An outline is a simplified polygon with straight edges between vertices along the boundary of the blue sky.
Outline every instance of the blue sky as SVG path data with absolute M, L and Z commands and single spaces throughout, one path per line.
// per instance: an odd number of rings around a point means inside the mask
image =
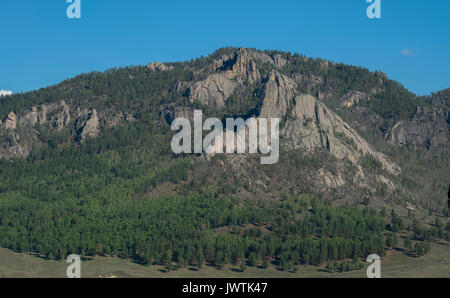
M 142 0 L 81 0 L 82 19 L 67 19 L 66 10 L 69 4 L 64 0 L 0 0 L 0 88 L 20 92 L 36 89 L 54 84 L 81 73 L 121 66 L 146 64 L 151 61 L 180 61 L 206 55 L 223 46 L 238 46 L 289 51 L 383 71 L 415 93 L 424 94 L 450 87 L 450 1 L 398 0 L 381 0 L 382 19 L 368 19 L 366 14 L 367 0 L 226 0 L 180 0 L 164 1 Z

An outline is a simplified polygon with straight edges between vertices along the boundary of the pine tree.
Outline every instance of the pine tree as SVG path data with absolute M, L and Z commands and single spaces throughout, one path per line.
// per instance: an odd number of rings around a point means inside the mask
M 409 250 L 413 249 L 412 248 L 412 242 L 410 237 L 408 236 L 407 235 L 404 239 L 404 247 Z
M 414 253 L 418 255 L 418 256 L 422 256 L 424 253 L 424 249 L 422 244 L 418 242 L 416 242 L 414 246 Z
M 258 255 L 257 257 L 256 253 L 250 253 L 248 263 L 249 266 L 253 267 L 257 266 L 259 262 L 258 259 Z
M 244 271 L 248 268 L 247 267 L 245 263 L 245 259 L 241 259 L 240 268 L 240 272 L 246 272 Z

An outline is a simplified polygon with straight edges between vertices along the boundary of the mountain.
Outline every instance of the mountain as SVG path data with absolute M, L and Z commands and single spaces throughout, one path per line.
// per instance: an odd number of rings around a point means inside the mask
M 361 197 L 366 193 L 402 194 L 404 203 L 424 200 L 408 193 L 407 189 L 398 183 L 401 167 L 390 157 L 388 148 L 405 147 L 412 152 L 420 151 L 424 158 L 445 153 L 449 145 L 448 90 L 440 92 L 428 98 L 417 97 L 379 72 L 372 73 L 362 68 L 343 65 L 319 59 L 315 60 L 298 55 L 272 51 L 263 52 L 251 49 L 224 48 L 205 58 L 190 62 L 166 64 L 150 63 L 144 67 L 133 67 L 99 73 L 86 74 L 51 87 L 30 93 L 20 94 L 1 101 L 1 114 L 4 118 L 0 158 L 28 157 L 30 153 L 48 145 L 59 146 L 70 143 L 81 144 L 89 138 L 98 136 L 116 126 L 127 126 L 143 117 L 141 106 L 151 111 L 152 122 L 163 118 L 169 125 L 174 118 L 184 115 L 192 115 L 194 108 L 200 108 L 208 115 L 222 118 L 240 116 L 281 117 L 282 150 L 306 152 L 322 150 L 335 160 L 329 164 L 335 169 L 331 170 L 317 164 L 315 173 L 308 173 L 310 188 L 331 191 L 341 187 L 358 186 L 361 191 L 352 194 Z M 364 166 L 374 168 L 365 170 L 382 171 L 373 176 L 364 174 Z M 46 138 L 47 134 L 61 137 L 55 144 Z M 354 172 L 347 172 L 348 164 Z M 242 166 L 242 172 L 249 170 Z
M 446 199 L 450 165 L 447 151 L 449 143 L 448 89 L 426 97 L 418 97 L 380 72 L 284 52 L 238 48 L 222 48 L 207 57 L 179 63 L 154 63 L 80 75 L 54 86 L 35 91 L 0 98 L 0 217 L 3 221 L 3 246 L 13 249 L 37 251 L 51 257 L 63 256 L 69 251 L 112 253 L 149 261 L 150 255 L 157 255 L 161 264 L 168 258 L 160 251 L 189 250 L 214 260 L 229 254 L 237 258 L 251 258 L 253 244 L 261 258 L 264 244 L 280 242 L 280 237 L 294 241 L 288 250 L 296 253 L 295 236 L 304 232 L 301 245 L 319 245 L 318 241 L 308 242 L 322 233 L 348 241 L 350 246 L 359 246 L 361 240 L 371 244 L 363 249 L 364 253 L 374 249 L 383 254 L 385 208 L 393 209 L 389 232 L 403 230 L 405 226 L 396 214 L 412 225 L 411 211 L 420 215 L 424 226 L 448 215 Z M 280 161 L 272 165 L 261 165 L 255 154 L 175 155 L 170 148 L 172 120 L 179 117 L 192 118 L 195 109 L 201 109 L 206 117 L 216 117 L 223 121 L 228 117 L 280 118 Z M 415 236 L 428 239 L 431 232 L 416 225 Z M 286 247 L 279 247 L 269 255 L 281 259 Z M 364 229 L 348 232 L 359 221 L 364 223 Z M 81 240 L 64 235 L 72 230 L 81 236 Z M 207 250 L 210 240 L 216 243 L 214 253 Z M 376 234 L 370 240 L 365 236 L 366 228 Z M 221 234 L 233 248 L 223 248 Z M 324 238 L 320 245 L 337 245 Z M 305 213 L 304 222 L 297 222 L 299 213 Z M 241 243 L 241 235 L 247 235 L 250 242 Z M 317 229 L 307 230 L 303 225 L 317 225 Z M 168 221 L 164 214 L 170 214 L 175 221 Z M 49 227 L 45 219 L 51 219 L 55 224 Z M 228 252 L 246 246 L 245 251 Z M 351 256 L 346 250 L 340 257 Z M 29 222 L 37 223 L 30 229 Z

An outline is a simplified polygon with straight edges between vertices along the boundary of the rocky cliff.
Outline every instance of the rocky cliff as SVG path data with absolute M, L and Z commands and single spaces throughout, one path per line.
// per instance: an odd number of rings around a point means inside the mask
M 428 103 L 425 107 L 417 107 L 411 119 L 397 122 L 386 134 L 385 139 L 393 145 L 409 147 L 424 152 L 429 156 L 434 156 L 443 152 L 447 152 L 450 147 L 450 88 L 437 93 L 426 99 Z
M 126 112 L 122 112 L 112 115 L 106 112 L 97 113 L 96 109 L 89 108 L 71 107 L 63 100 L 50 104 L 45 104 L 38 106 L 33 106 L 30 110 L 18 115 L 11 111 L 1 125 L 0 123 L 0 135 L 3 139 L 0 149 L 0 158 L 26 157 L 33 150 L 38 148 L 44 144 L 41 135 L 41 131 L 46 131 L 52 134 L 62 133 L 65 128 L 72 137 L 75 142 L 82 143 L 86 141 L 90 138 L 95 138 L 100 134 L 102 125 L 105 127 L 111 127 L 121 123 L 124 124 L 134 121 L 134 117 L 130 114 Z
M 253 112 L 250 116 L 269 118 L 276 117 L 281 119 L 282 127 L 280 132 L 283 151 L 299 149 L 312 154 L 318 150 L 325 150 L 343 164 L 349 162 L 354 165 L 355 171 L 352 183 L 369 187 L 374 181 L 369 182 L 371 176 L 367 176 L 361 165 L 361 160 L 369 156 L 378 162 L 388 175 L 398 175 L 401 171 L 400 167 L 387 156 L 377 151 L 348 124 L 339 116 L 322 102 L 310 94 L 300 92 L 300 83 L 305 81 L 297 76 L 292 78 L 276 70 L 285 66 L 286 62 L 280 55 L 271 56 L 257 51 L 246 49 L 240 49 L 233 55 L 220 57 L 212 63 L 214 72 L 204 80 L 197 82 L 186 82 L 182 85 L 187 87 L 187 92 L 190 103 L 199 103 L 214 111 L 220 112 L 226 110 L 230 96 L 252 86 L 259 86 L 255 93 L 256 99 Z M 342 170 L 332 173 L 324 168 L 319 167 L 314 175 L 315 187 L 325 189 L 341 188 L 345 183 Z M 186 116 L 191 119 L 193 108 L 182 109 L 174 107 L 167 107 L 161 113 L 161 117 L 170 124 L 175 117 Z M 397 186 L 383 175 L 379 175 L 374 178 L 376 183 L 384 184 L 390 191 L 396 190 Z M 236 155 L 225 160 L 234 165 L 238 160 L 242 168 L 249 167 L 244 158 Z M 270 66 L 271 70 L 266 75 L 255 66 L 259 63 Z

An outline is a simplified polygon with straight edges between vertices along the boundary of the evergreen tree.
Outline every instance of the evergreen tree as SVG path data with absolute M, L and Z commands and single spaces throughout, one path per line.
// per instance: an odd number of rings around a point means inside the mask
M 412 248 L 412 242 L 410 237 L 408 236 L 407 235 L 404 239 L 404 247 L 409 250 L 413 249 Z

